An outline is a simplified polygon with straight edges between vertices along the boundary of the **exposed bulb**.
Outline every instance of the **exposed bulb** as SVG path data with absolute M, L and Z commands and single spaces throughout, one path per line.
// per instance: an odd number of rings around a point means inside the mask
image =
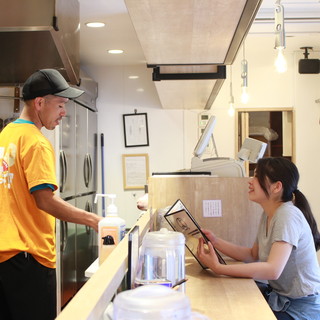
M 230 117 L 233 117 L 235 113 L 234 103 L 231 101 L 229 104 L 229 106 L 228 113 Z
M 241 89 L 242 92 L 241 97 L 241 101 L 243 104 L 247 104 L 249 100 L 249 95 L 247 89 L 248 91 L 248 87 L 244 86 L 242 86 Z
M 283 54 L 283 49 L 285 48 L 280 47 L 276 49 L 278 50 L 278 52 L 277 57 L 275 61 L 275 65 L 276 69 L 279 73 L 283 73 L 287 71 L 287 63 L 285 58 Z

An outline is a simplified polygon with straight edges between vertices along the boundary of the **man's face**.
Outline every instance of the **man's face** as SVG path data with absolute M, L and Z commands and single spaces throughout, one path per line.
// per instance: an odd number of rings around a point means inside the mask
M 52 95 L 48 95 L 48 96 L 43 97 L 42 106 L 40 110 L 39 111 L 39 118 L 41 122 L 42 126 L 49 130 L 53 130 L 59 123 L 61 120 L 66 114 L 66 109 L 65 105 L 68 101 L 69 99 Z

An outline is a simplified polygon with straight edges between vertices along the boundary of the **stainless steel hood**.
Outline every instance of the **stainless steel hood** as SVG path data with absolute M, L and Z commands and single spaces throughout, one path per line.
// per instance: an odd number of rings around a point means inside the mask
M 79 50 L 80 31 L 79 22 L 79 4 L 78 0 L 30 0 L 26 1 L 16 0 L 0 0 L 0 42 L 1 46 L 0 55 L 0 85 L 16 86 L 24 83 L 28 76 L 38 69 L 47 68 L 54 68 L 61 72 L 68 82 L 75 85 L 79 84 L 80 55 Z
M 163 108 L 181 109 L 210 109 L 224 81 L 225 66 L 232 64 L 242 43 L 246 36 L 262 1 L 263 0 L 124 0 L 144 53 L 148 66 L 154 68 L 153 76 L 160 100 Z M 222 72 L 215 72 L 215 69 L 220 68 Z

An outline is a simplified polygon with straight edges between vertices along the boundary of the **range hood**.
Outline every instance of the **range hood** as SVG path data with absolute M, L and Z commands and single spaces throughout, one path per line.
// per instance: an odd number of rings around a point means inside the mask
M 242 43 L 245 38 L 263 0 L 125 0 L 126 5 L 146 59 L 148 67 L 153 68 L 153 78 L 163 108 L 180 109 L 210 109 L 226 77 L 226 65 L 232 64 Z
M 70 84 L 79 85 L 80 58 L 79 47 L 80 36 L 79 23 L 79 0 L 30 0 L 26 1 L 16 0 L 0 0 L 1 9 L 0 12 L 0 41 L 1 45 L 0 56 L 0 86 L 16 86 L 24 83 L 28 76 L 38 69 L 47 68 L 53 68 L 58 70 Z

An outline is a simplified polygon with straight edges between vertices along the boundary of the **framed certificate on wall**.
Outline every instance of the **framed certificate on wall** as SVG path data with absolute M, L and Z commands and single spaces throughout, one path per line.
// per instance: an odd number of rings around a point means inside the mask
M 149 159 L 148 154 L 122 154 L 123 172 L 123 180 L 124 190 L 137 189 L 144 189 L 145 185 L 147 185 L 147 181 L 149 174 Z

